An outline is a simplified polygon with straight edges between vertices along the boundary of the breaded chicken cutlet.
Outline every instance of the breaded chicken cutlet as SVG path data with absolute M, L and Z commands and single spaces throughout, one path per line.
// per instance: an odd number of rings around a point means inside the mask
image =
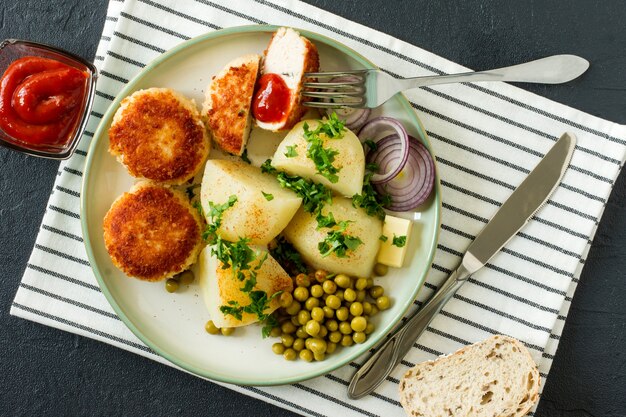
M 245 148 L 251 127 L 252 118 L 250 108 L 260 65 L 261 55 L 251 54 L 234 59 L 225 66 L 220 73 L 213 77 L 211 82 L 207 89 L 206 96 L 202 112 L 215 143 L 226 152 L 240 156 Z
M 255 116 L 257 125 L 261 128 L 272 131 L 291 129 L 303 116 L 307 110 L 302 104 L 301 92 L 305 81 L 314 81 L 303 76 L 307 72 L 319 72 L 319 56 L 316 46 L 309 40 L 290 28 L 281 27 L 273 35 L 265 52 L 261 74 L 261 78 L 270 74 L 279 75 L 284 82 L 289 91 L 289 97 L 284 109 L 281 109 L 284 115 L 280 121 L 264 122 Z
M 115 115 L 109 131 L 109 152 L 118 158 L 132 176 L 142 179 L 147 179 L 166 184 L 180 185 L 192 178 L 200 170 L 210 151 L 209 139 L 195 104 L 173 90 L 164 88 L 151 88 L 144 90 L 139 90 L 123 100 Z
M 156 281 L 171 277 L 189 268 L 196 260 L 203 245 L 201 235 L 203 223 L 196 209 L 192 207 L 185 195 L 171 189 L 145 181 L 137 184 L 129 191 L 116 199 L 105 216 L 103 225 L 105 246 L 115 266 L 129 276 L 148 281 Z

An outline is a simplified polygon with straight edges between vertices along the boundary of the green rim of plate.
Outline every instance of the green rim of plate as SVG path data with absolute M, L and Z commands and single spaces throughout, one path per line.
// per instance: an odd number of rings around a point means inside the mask
M 138 338 L 155 352 L 172 363 L 198 376 L 222 382 L 241 385 L 269 386 L 295 383 L 326 374 L 346 364 L 365 353 L 389 333 L 410 307 L 424 283 L 434 256 L 440 230 L 441 194 L 439 177 L 435 159 L 436 180 L 434 195 L 436 230 L 431 243 L 427 266 L 424 270 L 411 296 L 403 305 L 399 314 L 392 318 L 385 327 L 378 338 L 371 338 L 361 345 L 351 347 L 351 354 L 343 361 L 329 365 L 323 366 L 324 362 L 318 362 L 321 366 L 312 371 L 290 378 L 271 379 L 266 376 L 264 381 L 237 379 L 198 368 L 188 363 L 182 358 L 162 349 L 133 324 L 110 292 L 104 279 L 92 250 L 87 220 L 89 216 L 87 205 L 89 198 L 89 184 L 91 177 L 91 167 L 95 154 L 96 145 L 105 137 L 105 132 L 115 112 L 123 98 L 135 91 L 135 85 L 140 81 L 152 70 L 178 53 L 205 41 L 232 35 L 255 32 L 266 34 L 275 32 L 281 26 L 269 25 L 249 25 L 223 29 L 193 38 L 178 45 L 153 60 L 123 88 L 109 107 L 99 124 L 89 148 L 85 164 L 81 193 L 81 223 L 85 246 L 90 264 L 103 293 L 116 313 L 123 322 Z M 331 38 L 310 31 L 293 28 L 304 36 L 315 41 L 326 44 L 340 51 L 361 64 L 364 68 L 377 68 L 374 64 L 355 51 Z M 421 138 L 432 154 L 432 147 L 422 124 L 406 98 L 402 96 L 399 100 L 414 124 L 419 128 Z

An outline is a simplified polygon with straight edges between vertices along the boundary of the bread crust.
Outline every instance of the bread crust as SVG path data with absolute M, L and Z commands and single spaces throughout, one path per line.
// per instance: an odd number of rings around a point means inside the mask
M 191 205 L 184 194 L 159 185 L 145 181 L 137 184 L 129 191 L 116 199 L 104 218 L 103 227 L 105 245 L 113 263 L 128 276 L 147 281 L 163 280 L 187 269 L 195 262 L 202 247 L 201 232 L 203 223 L 197 212 Z
M 431 361 L 423 362 L 408 370 L 399 383 L 400 402 L 408 415 L 413 417 L 448 416 L 460 416 L 473 415 L 479 417 L 487 416 L 483 406 L 503 407 L 493 415 L 505 417 L 521 417 L 527 414 L 539 399 L 540 377 L 538 369 L 526 347 L 519 341 L 509 336 L 495 335 L 483 341 L 462 348 L 450 355 Z M 493 394 L 491 383 L 511 384 L 514 388 L 508 387 L 512 396 L 516 394 L 514 390 L 521 381 L 502 382 L 497 379 L 502 375 L 490 375 L 489 372 L 483 373 L 488 364 L 503 360 L 505 354 L 514 355 L 518 366 L 525 366 L 522 396 L 516 403 L 512 397 L 498 403 L 500 399 Z M 431 413 L 432 406 L 428 406 L 428 390 L 438 389 L 438 395 L 447 395 L 445 385 L 449 383 L 460 389 L 467 385 L 467 381 L 482 385 L 481 380 L 489 382 L 482 386 L 481 397 L 473 398 L 471 389 L 463 391 L 463 407 L 456 408 L 454 403 L 443 404 L 440 413 Z M 442 374 L 444 367 L 455 361 L 462 365 L 455 366 L 454 378 Z M 499 350 L 501 346 L 507 346 L 511 348 L 504 354 Z M 433 375 L 437 377 L 435 383 L 442 385 L 432 389 Z M 476 359 L 476 355 L 481 355 L 486 348 L 489 352 L 483 357 Z M 501 362 L 496 369 L 501 371 L 506 364 Z M 481 361 L 473 364 L 472 360 Z

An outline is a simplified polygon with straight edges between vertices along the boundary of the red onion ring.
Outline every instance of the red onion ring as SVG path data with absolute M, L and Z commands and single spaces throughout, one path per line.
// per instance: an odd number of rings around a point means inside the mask
M 372 140 L 378 145 L 383 139 L 377 139 L 380 135 L 390 128 L 396 131 L 396 135 L 393 135 L 398 142 L 400 146 L 398 153 L 398 157 L 395 164 L 391 164 L 390 168 L 380 171 L 383 173 L 375 173 L 371 178 L 371 184 L 379 184 L 389 182 L 399 174 L 406 164 L 409 156 L 409 136 L 403 125 L 398 120 L 388 117 L 379 117 L 370 120 L 362 127 L 358 134 L 359 139 L 363 142 L 367 140 Z M 390 140 L 388 135 L 384 139 Z
M 360 129 L 367 120 L 371 112 L 370 108 L 362 109 L 345 108 L 341 109 L 326 109 L 325 112 L 329 117 L 334 111 L 340 119 L 345 121 L 345 127 L 353 131 Z M 336 77 L 330 80 L 330 82 L 334 82 L 343 83 L 358 80 L 358 78 L 353 76 L 343 76 L 341 77 Z M 349 102 L 349 97 L 341 100 Z M 335 92 L 339 92 L 339 90 L 334 90 Z M 333 91 L 332 89 L 327 91 Z
M 420 141 L 409 135 L 409 155 L 408 160 L 401 173 L 385 183 L 381 183 L 373 184 L 376 191 L 382 195 L 389 195 L 392 203 L 385 208 L 398 212 L 409 211 L 414 209 L 426 201 L 434 188 L 435 172 L 434 161 L 428 150 Z M 397 148 L 397 145 L 392 145 L 395 141 L 392 135 L 379 141 L 381 147 L 385 149 Z M 379 159 L 373 155 L 372 160 Z M 390 152 L 384 155 L 388 155 L 393 154 Z M 380 163 L 385 163 L 384 158 Z

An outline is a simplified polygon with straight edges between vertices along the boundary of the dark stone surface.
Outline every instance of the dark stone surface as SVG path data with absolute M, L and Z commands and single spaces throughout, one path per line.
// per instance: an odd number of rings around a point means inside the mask
M 199 415 L 286 416 L 290 413 L 111 346 L 10 316 L 8 312 L 29 255 L 57 169 L 57 163 L 0 149 L 0 271 L 3 282 L 0 293 L 0 416 L 83 416 L 126 415 L 141 416 Z M 586 57 L 593 65 L 581 79 L 563 86 L 523 86 L 531 91 L 613 121 L 626 123 L 626 8 L 622 2 L 556 1 L 414 1 L 366 0 L 360 1 L 306 0 L 325 9 L 355 20 L 477 70 L 512 64 L 555 53 L 573 53 Z M 626 178 L 622 174 L 609 201 L 582 276 L 537 416 L 587 416 L 626 416 Z M 106 12 L 106 1 L 56 0 L 5 1 L 0 2 L 0 38 L 16 37 L 51 43 L 93 59 Z

